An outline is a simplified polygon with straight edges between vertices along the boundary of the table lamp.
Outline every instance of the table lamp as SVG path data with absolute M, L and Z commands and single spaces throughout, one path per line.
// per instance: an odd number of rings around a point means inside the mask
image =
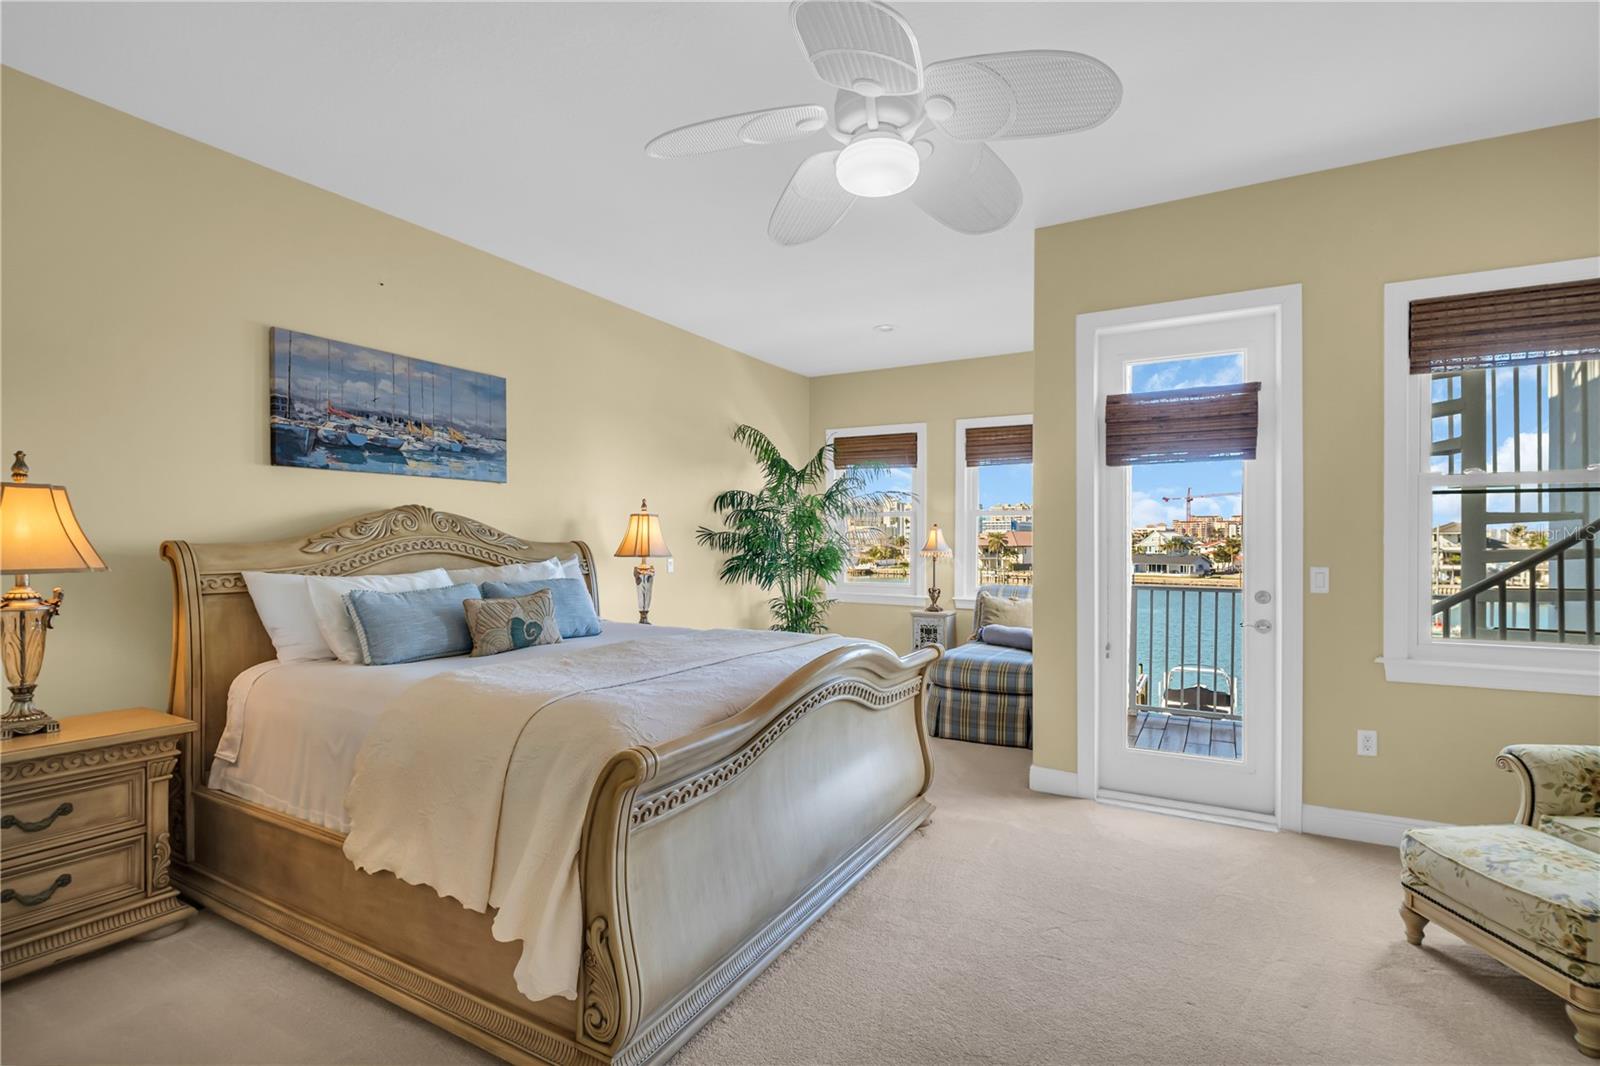
M 936 522 L 931 528 L 927 539 L 919 553 L 924 557 L 932 559 L 932 577 L 928 591 L 930 601 L 925 610 L 931 612 L 942 612 L 945 608 L 938 602 L 942 591 L 937 585 L 937 559 L 943 557 L 950 557 L 954 554 L 943 537 L 939 526 Z
M 640 510 L 630 515 L 626 532 L 615 553 L 615 557 L 635 557 L 641 561 L 634 568 L 640 617 L 638 622 L 649 625 L 648 611 L 650 607 L 655 570 L 648 560 L 653 557 L 667 557 L 671 554 L 664 542 L 658 515 L 648 511 L 647 502 L 642 499 Z
M 33 705 L 33 695 L 44 657 L 46 636 L 63 600 L 62 588 L 55 587 L 47 600 L 29 585 L 29 574 L 108 570 L 81 528 L 63 486 L 29 482 L 25 454 L 18 450 L 11 468 L 11 483 L 0 483 L 0 571 L 15 575 L 15 585 L 0 597 L 0 654 L 11 699 L 0 721 L 0 739 L 26 734 L 58 732 L 60 723 Z

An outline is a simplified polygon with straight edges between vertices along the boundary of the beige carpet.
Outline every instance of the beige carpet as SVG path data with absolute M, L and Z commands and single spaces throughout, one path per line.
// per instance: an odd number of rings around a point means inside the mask
M 936 741 L 935 824 L 913 836 L 692 1041 L 676 1060 L 682 1066 L 757 1063 L 1581 1063 L 1559 1001 L 1433 926 L 1422 951 L 1405 944 L 1397 912 L 1396 859 L 1389 849 L 1216 826 L 1037 795 L 1026 791 L 1027 752 Z M 432 1063 L 487 1061 L 481 1052 L 224 922 L 206 916 L 167 940 L 125 946 L 7 985 L 0 994 L 0 1059 L 8 1063 Z

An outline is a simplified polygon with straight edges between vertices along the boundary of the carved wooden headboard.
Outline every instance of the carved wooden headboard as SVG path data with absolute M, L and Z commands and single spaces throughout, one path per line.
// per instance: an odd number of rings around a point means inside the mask
M 599 610 L 597 577 L 590 548 L 582 541 L 526 542 L 478 521 L 414 504 L 359 516 L 305 536 L 265 542 L 196 545 L 183 541 L 164 541 L 160 551 L 173 567 L 175 598 L 170 712 L 198 722 L 197 750 L 186 758 L 188 787 L 202 784 L 225 725 L 228 688 L 240 671 L 275 657 L 275 650 L 257 614 L 240 573 L 247 570 L 343 576 L 365 573 L 400 573 L 437 567 L 458 568 L 471 563 L 500 565 L 580 555 L 590 594 Z

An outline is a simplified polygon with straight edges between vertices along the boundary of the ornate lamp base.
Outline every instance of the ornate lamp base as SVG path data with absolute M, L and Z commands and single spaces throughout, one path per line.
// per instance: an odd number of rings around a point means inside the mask
M 33 696 L 44 656 L 46 635 L 60 606 L 61 590 L 55 588 L 51 599 L 45 600 L 26 586 L 25 578 L 19 578 L 17 586 L 6 593 L 0 607 L 0 655 L 12 699 L 0 720 L 0 739 L 36 733 L 59 732 L 59 722 L 33 705 Z
M 642 562 L 634 568 L 639 611 L 639 622 L 643 624 L 651 624 L 648 615 L 651 604 L 654 577 L 655 573 L 654 567 L 647 562 Z

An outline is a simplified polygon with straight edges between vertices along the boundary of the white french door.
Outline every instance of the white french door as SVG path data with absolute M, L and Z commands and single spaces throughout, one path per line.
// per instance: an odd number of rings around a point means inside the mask
M 1283 307 L 1269 305 L 1174 317 L 1170 306 L 1080 317 L 1080 390 L 1080 418 L 1095 418 L 1095 456 L 1079 501 L 1090 503 L 1093 543 L 1079 557 L 1090 564 L 1083 592 L 1080 661 L 1094 675 L 1079 682 L 1091 705 L 1080 707 L 1080 771 L 1096 797 L 1260 824 L 1279 824 L 1286 675 L 1298 688 L 1298 658 L 1285 675 L 1285 619 L 1299 640 L 1298 520 L 1293 521 L 1294 550 L 1286 552 L 1282 451 Z M 1108 394 L 1163 391 L 1238 381 L 1261 382 L 1256 458 L 1137 466 L 1108 466 L 1104 461 L 1104 404 Z M 1298 692 L 1293 693 L 1294 785 L 1298 794 Z M 1298 476 L 1298 433 L 1294 434 L 1293 468 Z M 1294 579 L 1285 580 L 1285 562 L 1292 556 Z M 1085 332 L 1094 319 L 1113 321 Z M 1298 515 L 1298 489 L 1290 502 Z

